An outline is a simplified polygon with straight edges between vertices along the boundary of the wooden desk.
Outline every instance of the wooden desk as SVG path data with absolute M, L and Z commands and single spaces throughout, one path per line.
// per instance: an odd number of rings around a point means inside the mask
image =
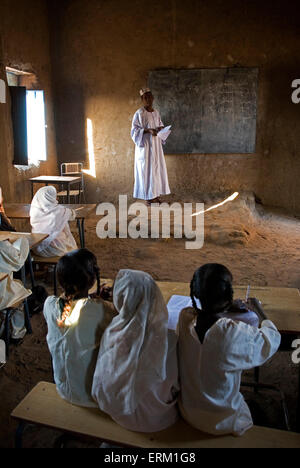
M 250 292 L 250 297 L 255 297 L 260 300 L 267 317 L 273 322 L 281 333 L 288 333 L 300 335 L 300 297 L 299 290 L 295 288 L 264 287 L 252 286 Z M 166 303 L 167 303 L 172 295 L 181 295 L 190 296 L 190 283 L 170 282 L 157 282 L 157 283 L 161 290 Z M 244 299 L 246 295 L 247 286 L 234 286 L 234 299 Z
M 79 190 L 81 187 L 81 177 L 76 176 L 70 177 L 72 176 L 39 176 L 28 180 L 31 182 L 31 194 L 33 199 L 34 191 L 34 183 L 39 183 L 49 185 L 49 184 L 60 185 L 66 186 L 68 203 L 70 203 L 70 186 L 74 184 L 79 184 Z
M 33 233 L 9 232 L 4 232 L 4 231 L 0 233 L 0 241 L 2 241 L 8 239 L 13 242 L 14 241 L 22 237 L 28 238 L 30 250 L 39 244 L 48 237 L 48 234 Z
M 85 247 L 85 243 L 84 226 L 85 220 L 92 212 L 96 208 L 96 204 L 66 204 L 61 206 L 76 210 L 76 218 L 77 224 L 80 240 L 81 247 L 83 248 Z M 5 203 L 4 206 L 7 217 L 11 219 L 30 219 L 30 209 L 31 205 L 29 204 L 9 203 Z

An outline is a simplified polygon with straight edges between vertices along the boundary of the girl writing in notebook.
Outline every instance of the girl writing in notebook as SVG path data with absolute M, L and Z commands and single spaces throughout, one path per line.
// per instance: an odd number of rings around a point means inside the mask
M 240 319 L 248 311 L 241 311 L 233 301 L 232 276 L 229 270 L 221 264 L 207 264 L 197 270 L 192 279 L 190 288 L 193 307 L 181 310 L 177 331 L 179 336 L 178 340 L 179 368 L 181 391 L 179 406 L 183 418 L 195 427 L 205 432 L 216 434 L 232 433 L 236 435 L 241 435 L 253 425 L 252 418 L 248 407 L 240 391 L 240 387 L 242 371 L 262 365 L 276 352 L 280 344 L 280 335 L 274 324 L 268 320 L 262 321 L 260 328 L 246 323 Z M 201 309 L 197 306 L 196 299 L 201 302 Z

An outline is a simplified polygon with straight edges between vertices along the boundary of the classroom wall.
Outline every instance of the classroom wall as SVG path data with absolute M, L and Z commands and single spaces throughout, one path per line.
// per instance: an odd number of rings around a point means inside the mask
M 9 202 L 19 202 L 30 203 L 31 199 L 30 183 L 25 181 L 30 178 L 43 174 L 57 174 L 57 161 L 53 109 L 53 102 L 51 82 L 51 72 L 48 17 L 47 5 L 44 0 L 5 0 L 1 0 L 0 5 L 0 78 L 6 81 L 5 67 L 7 66 L 36 74 L 37 78 L 36 89 L 43 89 L 45 93 L 47 136 L 47 146 L 48 158 L 47 162 L 41 162 L 39 167 L 14 167 L 12 163 L 13 159 L 13 140 L 9 93 L 7 92 L 7 104 L 0 104 L 0 185 L 3 189 L 5 199 Z
M 291 102 L 291 81 L 299 77 L 300 47 L 298 2 L 279 0 L 212 0 L 208 1 L 190 0 L 154 0 L 150 3 L 145 0 L 71 0 L 49 1 L 51 15 L 53 79 L 55 90 L 57 145 L 61 160 L 87 160 L 86 119 L 91 119 L 94 131 L 93 138 L 97 175 L 96 180 L 87 175 L 89 201 L 116 200 L 119 194 L 132 194 L 133 180 L 134 146 L 130 138 L 131 117 L 140 106 L 139 89 L 146 84 L 148 71 L 157 68 L 189 68 L 242 66 L 259 68 L 257 139 L 256 153 L 249 155 L 166 155 L 170 186 L 175 198 L 201 200 L 201 194 L 207 192 L 251 190 L 266 204 L 283 207 L 295 213 L 299 212 L 300 192 L 297 187 L 300 171 L 300 159 L 298 151 L 300 141 L 299 122 L 300 105 Z

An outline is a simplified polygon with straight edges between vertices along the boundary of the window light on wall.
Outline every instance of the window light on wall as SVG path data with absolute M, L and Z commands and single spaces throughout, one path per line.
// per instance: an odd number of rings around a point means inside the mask
M 47 159 L 46 136 L 45 108 L 44 95 L 44 91 L 36 90 L 27 90 L 26 93 L 27 125 L 28 151 L 28 160 L 29 164 L 38 164 L 39 161 L 44 161 Z
M 31 164 L 38 165 L 40 161 L 45 161 L 47 157 L 46 132 L 44 91 L 35 89 L 38 85 L 38 77 L 33 73 L 9 67 L 6 67 L 7 82 L 9 86 L 12 102 L 12 115 L 14 131 L 14 141 L 15 145 L 14 164 L 17 165 L 26 166 Z

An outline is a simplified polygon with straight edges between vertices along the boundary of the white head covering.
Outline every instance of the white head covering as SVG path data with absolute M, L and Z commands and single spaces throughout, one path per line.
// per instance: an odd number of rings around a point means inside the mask
M 148 87 L 140 89 L 140 96 L 144 96 L 142 95 L 148 92 L 151 92 L 150 88 L 146 88 Z
M 49 245 L 62 231 L 70 218 L 70 211 L 69 209 L 58 204 L 57 198 L 57 192 L 54 186 L 46 186 L 39 189 L 32 200 L 30 211 L 30 221 L 33 233 L 40 233 L 49 234 L 49 237 L 43 241 L 44 245 Z
M 105 331 L 102 338 L 94 377 L 92 394 L 98 402 L 101 409 L 107 413 L 111 412 L 128 415 L 133 413 L 146 392 L 151 390 L 166 379 L 166 363 L 168 348 L 167 334 L 168 312 L 161 293 L 155 282 L 149 274 L 143 272 L 130 270 L 120 270 L 115 281 L 113 295 L 115 307 L 119 313 Z
M 8 273 L 8 275 L 4 280 L 0 281 L 0 310 L 13 306 L 20 302 L 27 297 L 31 295 L 31 291 L 24 288 L 22 282 L 14 279 L 13 276 L 13 272 L 19 271 L 24 264 L 29 253 L 29 243 L 27 238 L 19 238 L 12 244 L 7 241 L 0 241 L 0 271 L 4 273 Z

